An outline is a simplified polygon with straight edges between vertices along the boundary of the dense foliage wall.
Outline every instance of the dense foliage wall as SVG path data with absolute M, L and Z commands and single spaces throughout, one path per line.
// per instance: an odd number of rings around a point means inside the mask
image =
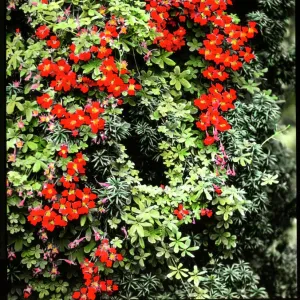
M 108 299 L 212 299 L 292 297 L 296 296 L 296 260 L 294 252 L 287 250 L 286 238 L 276 243 L 277 257 L 268 250 L 284 233 L 296 213 L 293 181 L 295 163 L 290 152 L 274 138 L 283 129 L 279 123 L 286 90 L 294 85 L 295 47 L 283 48 L 283 42 L 289 17 L 293 14 L 294 2 L 281 0 L 191 1 L 132 1 L 52 0 L 7 2 L 7 69 L 8 233 L 9 280 L 11 284 L 9 299 Z

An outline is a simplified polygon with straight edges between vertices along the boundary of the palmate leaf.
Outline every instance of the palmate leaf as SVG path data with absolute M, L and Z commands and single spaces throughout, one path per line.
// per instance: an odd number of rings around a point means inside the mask
M 99 68 L 102 62 L 102 60 L 98 59 L 93 59 L 95 60 L 90 60 L 88 64 L 82 65 L 81 67 L 83 70 L 83 74 L 88 74 L 93 72 L 91 71 L 95 71 L 93 70 Z

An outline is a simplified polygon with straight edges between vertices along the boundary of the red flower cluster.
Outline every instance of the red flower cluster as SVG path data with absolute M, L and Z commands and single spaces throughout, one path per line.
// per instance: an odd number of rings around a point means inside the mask
M 99 45 L 93 45 L 86 51 L 76 54 L 75 55 L 76 45 L 72 44 L 69 48 L 71 52 L 69 58 L 76 64 L 80 61 L 89 61 L 92 57 L 101 59 L 102 61 L 99 68 L 103 76 L 96 83 L 92 80 L 86 77 L 82 77 L 80 85 L 75 86 L 81 89 L 82 92 L 87 93 L 90 87 L 98 86 L 100 91 L 105 91 L 109 94 L 111 94 L 115 97 L 119 97 L 123 92 L 127 92 L 129 96 L 135 95 L 136 91 L 142 89 L 141 85 L 135 83 L 135 79 L 129 79 L 128 83 L 124 82 L 120 75 L 129 73 L 126 67 L 127 64 L 120 64 L 119 69 L 113 56 L 111 56 L 112 52 L 112 49 L 108 47 L 108 43 L 114 38 L 118 37 L 120 33 L 117 32 L 118 21 L 114 18 L 107 22 L 103 31 L 99 35 Z
M 55 105 L 51 111 L 52 115 L 57 117 L 62 120 L 60 120 L 60 124 L 66 129 L 73 131 L 73 136 L 75 129 L 79 129 L 82 125 L 86 125 L 90 126 L 92 132 L 97 134 L 99 130 L 103 130 L 105 125 L 105 120 L 99 117 L 100 114 L 104 113 L 104 108 L 102 108 L 100 103 L 95 101 L 90 104 L 92 105 L 87 105 L 85 111 L 82 109 L 78 109 L 73 113 L 68 113 L 63 106 L 59 104 Z
M 222 24 L 228 20 L 227 16 L 223 14 L 223 11 L 227 9 L 227 4 L 232 4 L 230 0 L 225 1 L 223 0 L 192 0 L 194 1 L 174 0 L 167 1 L 159 0 L 146 0 L 149 4 L 146 5 L 146 10 L 150 12 L 151 19 L 149 23 L 150 28 L 155 28 L 156 32 L 160 34 L 154 41 L 155 44 L 159 43 L 160 46 L 168 51 L 176 51 L 186 44 L 184 38 L 186 32 L 182 26 L 170 33 L 169 28 L 176 27 L 177 23 L 171 15 L 170 10 L 173 8 L 180 8 L 178 13 L 171 13 L 181 22 L 186 22 L 187 17 L 191 19 L 196 23 L 198 23 L 202 26 L 206 25 L 210 20 L 215 25 Z
M 210 66 L 202 72 L 203 76 L 212 81 L 218 80 L 223 81 L 229 78 L 229 74 L 225 72 L 225 68 L 229 68 L 235 71 L 239 70 L 244 63 L 239 58 L 243 58 L 245 62 L 249 62 L 254 58 L 254 54 L 250 52 L 252 48 L 246 47 L 245 51 L 235 52 L 241 49 L 250 37 L 251 39 L 257 31 L 255 28 L 256 22 L 249 22 L 249 27 L 244 27 L 233 24 L 231 18 L 225 15 L 222 11 L 218 10 L 212 22 L 219 28 L 214 29 L 212 33 L 206 35 L 207 39 L 203 41 L 204 47 L 199 50 L 199 54 L 204 55 L 205 59 L 214 62 L 219 68 Z M 220 111 L 226 111 L 229 109 L 234 109 L 233 101 L 237 99 L 236 91 L 232 89 L 226 92 L 221 84 L 211 85 L 208 95 L 203 95 L 193 103 L 201 110 L 207 110 L 206 112 L 202 112 L 196 125 L 200 129 L 206 132 L 206 137 L 204 141 L 205 145 L 213 144 L 218 138 L 218 131 L 225 131 L 231 128 L 227 121 L 220 115 Z M 209 126 L 213 126 L 213 136 L 210 136 L 207 131 Z M 224 52 L 222 46 L 231 47 L 231 49 Z M 222 29 L 223 34 L 220 33 Z
M 174 215 L 176 215 L 179 220 L 181 220 L 186 216 L 184 215 L 189 215 L 189 211 L 184 209 L 183 204 L 179 204 L 178 208 L 174 210 Z
M 51 209 L 47 204 L 44 208 L 37 207 L 31 210 L 27 220 L 35 226 L 42 221 L 42 227 L 52 232 L 56 226 L 65 227 L 69 221 L 78 219 L 82 215 L 88 214 L 90 209 L 94 208 L 96 206 L 95 201 L 97 196 L 91 192 L 91 189 L 87 188 L 80 189 L 76 187 L 76 183 L 71 182 L 79 182 L 79 176 L 84 175 L 86 162 L 83 157 L 82 153 L 77 153 L 75 159 L 67 164 L 67 175 L 62 177 L 60 181 L 66 189 L 61 191 L 59 199 L 57 201 L 57 192 L 54 184 L 46 183 L 42 191 L 42 195 L 48 200 L 53 201 Z M 61 156 L 67 157 L 67 146 L 63 145 L 59 152 Z
M 118 291 L 118 285 L 114 284 L 112 280 L 100 280 L 99 271 L 97 266 L 92 262 L 86 258 L 81 265 L 81 269 L 83 276 L 85 280 L 85 287 L 81 287 L 80 291 L 76 291 L 72 294 L 73 299 L 84 299 L 95 300 L 97 292 L 105 292 L 109 295 L 113 293 L 114 291 Z
M 181 22 L 185 22 L 186 16 L 202 26 L 211 24 L 212 32 L 206 35 L 206 39 L 203 42 L 204 48 L 199 49 L 199 54 L 204 56 L 206 60 L 214 62 L 215 66 L 210 66 L 202 72 L 203 76 L 212 81 L 224 81 L 229 78 L 229 74 L 226 68 L 237 71 L 242 67 L 244 62 L 248 63 L 255 57 L 250 47 L 245 47 L 245 43 L 254 36 L 257 31 L 255 22 L 249 22 L 249 27 L 236 25 L 232 22 L 232 18 L 225 13 L 228 4 L 232 5 L 231 0 L 195 0 L 191 1 L 179 0 L 172 0 L 168 1 L 158 0 L 147 0 L 146 10 L 150 11 L 151 19 L 149 23 L 150 27 L 155 28 L 156 32 L 160 34 L 154 41 L 154 44 L 158 44 L 169 52 L 178 50 L 185 45 L 184 37 L 186 33 L 185 29 L 179 25 L 176 30 L 176 24 L 174 16 Z M 231 128 L 227 121 L 221 116 L 219 110 L 224 111 L 234 108 L 233 102 L 236 98 L 236 92 L 231 88 L 229 92 L 225 91 L 221 94 L 221 92 L 224 88 L 220 85 L 216 88 L 213 84 L 210 90 L 210 94 L 202 96 L 194 101 L 195 105 L 201 110 L 208 110 L 200 115 L 199 120 L 196 125 L 200 129 L 206 132 L 205 145 L 213 144 L 218 138 L 218 131 L 225 131 Z M 214 136 L 210 136 L 207 131 L 209 126 L 213 127 Z M 172 12 L 172 17 L 170 11 L 173 8 L 179 8 L 177 13 Z M 175 28 L 172 34 L 168 28 Z
M 101 243 L 101 245 L 99 245 L 95 253 L 95 257 L 99 257 L 100 261 L 100 262 L 105 263 L 106 267 L 112 267 L 114 261 L 121 261 L 123 260 L 123 256 L 122 255 L 117 253 L 115 248 L 111 247 L 110 247 L 108 239 L 103 239 Z
M 77 89 L 86 95 L 92 87 L 108 93 L 107 98 L 103 103 L 89 100 L 87 105 L 83 108 L 79 108 L 71 112 L 61 104 L 56 103 L 47 93 L 37 97 L 37 103 L 44 109 L 50 109 L 50 115 L 44 117 L 53 120 L 56 116 L 63 128 L 71 130 L 73 136 L 78 136 L 80 126 L 86 125 L 90 127 L 92 132 L 96 133 L 104 129 L 105 121 L 100 117 L 105 111 L 104 107 L 112 97 L 119 97 L 124 92 L 131 97 L 142 88 L 133 78 L 125 79 L 124 74 L 129 74 L 126 61 L 116 61 L 112 55 L 113 51 L 109 46 L 110 41 L 126 33 L 125 19 L 117 19 L 112 16 L 101 33 L 99 33 L 99 42 L 77 54 L 75 44 L 69 45 L 70 55 L 69 53 L 70 65 L 63 57 L 55 61 L 49 58 L 43 59 L 37 68 L 41 77 L 50 79 L 50 86 L 57 92 L 68 92 Z M 40 194 L 49 204 L 31 209 L 27 220 L 35 226 L 40 223 L 42 227 L 40 231 L 44 233 L 43 239 L 48 240 L 46 231 L 52 231 L 57 227 L 66 227 L 69 221 L 78 219 L 82 215 L 88 214 L 90 210 L 96 206 L 95 201 L 97 197 L 88 187 L 79 188 L 80 177 L 85 175 L 86 162 L 81 152 L 77 153 L 75 158 L 67 163 L 65 172 L 60 179 L 57 186 L 52 182 L 53 176 L 52 172 L 48 177 L 49 182 L 45 184 Z M 73 294 L 73 299 L 95 299 L 97 292 L 104 292 L 110 295 L 114 291 L 118 291 L 118 285 L 114 284 L 112 280 L 100 280 L 97 267 L 87 259 L 82 266 L 86 286 Z M 123 261 L 123 256 L 117 252 L 115 248 L 111 247 L 108 240 L 104 239 L 95 252 L 95 258 L 97 258 L 108 267 L 112 267 L 114 261 Z M 101 76 L 97 83 L 88 77 L 80 75 L 72 70 L 72 64 L 88 62 L 92 58 L 101 60 L 99 68 Z M 51 35 L 48 27 L 44 25 L 37 28 L 36 35 L 39 39 L 47 39 L 44 44 L 56 50 L 61 43 L 55 35 Z M 68 158 L 68 145 L 61 145 L 57 155 L 65 159 Z M 97 35 L 98 27 L 94 25 L 91 30 L 81 29 L 76 36 L 89 32 L 93 35 Z M 124 100 L 116 98 L 116 104 L 121 105 Z M 69 244 L 71 248 L 76 247 L 75 241 Z M 59 274 L 56 268 L 51 274 Z M 46 169 L 45 176 L 50 172 Z M 63 260 L 69 263 L 71 261 Z

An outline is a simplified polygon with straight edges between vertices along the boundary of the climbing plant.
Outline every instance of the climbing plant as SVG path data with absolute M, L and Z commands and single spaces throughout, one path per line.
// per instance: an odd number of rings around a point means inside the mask
M 259 275 L 264 271 L 253 263 L 259 250 L 267 256 L 263 241 L 269 244 L 284 230 L 273 228 L 279 211 L 287 207 L 291 200 L 281 201 L 288 191 L 292 196 L 291 179 L 293 164 L 287 166 L 288 154 L 285 148 L 273 140 L 273 134 L 285 128 L 278 128 L 280 113 L 279 86 L 273 93 L 265 79 L 269 70 L 264 57 L 266 41 L 259 40 L 264 33 L 264 22 L 258 13 L 250 13 L 247 21 L 234 12 L 235 2 L 230 0 L 106 1 L 78 0 L 10 1 L 7 7 L 8 30 L 7 35 L 7 159 L 8 233 L 8 276 L 11 283 L 9 299 L 183 299 L 266 298 L 270 295 Z M 278 85 L 280 79 L 286 82 L 290 75 L 278 72 L 274 82 Z M 269 209 L 273 198 L 276 208 Z

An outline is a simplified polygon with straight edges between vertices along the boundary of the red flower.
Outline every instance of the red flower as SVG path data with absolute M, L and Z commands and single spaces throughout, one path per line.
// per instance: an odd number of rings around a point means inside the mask
M 38 97 L 37 98 L 37 102 L 42 108 L 47 109 L 52 105 L 53 101 L 50 96 L 49 94 L 43 94 L 42 96 Z
M 80 53 L 78 57 L 79 59 L 80 60 L 85 61 L 89 61 L 91 58 L 91 53 L 89 52 L 82 52 L 84 53 Z
M 114 60 L 114 57 L 112 56 L 110 56 L 103 61 L 101 67 L 100 65 L 100 70 L 103 74 L 107 74 L 109 72 L 113 72 L 118 73 L 118 70 Z
M 216 124 L 216 128 L 220 131 L 226 131 L 230 129 L 231 129 L 231 127 L 229 123 L 222 117 L 219 117 L 218 119 L 218 123 Z
M 58 155 L 64 158 L 67 158 L 68 151 L 68 147 L 66 145 L 62 145 L 59 152 L 58 151 Z
M 96 297 L 96 289 L 95 289 L 91 287 L 83 287 L 85 288 L 81 288 L 80 291 L 77 291 L 72 294 L 73 299 L 77 299 L 84 300 L 82 299 L 94 300 Z
M 69 47 L 70 51 L 73 52 L 74 52 L 76 48 L 75 44 L 71 44 Z
M 31 209 L 29 216 L 28 215 L 27 219 L 32 225 L 36 226 L 37 224 L 38 223 L 42 221 L 42 217 L 44 216 L 44 210 L 42 209 L 33 209 L 32 211 Z
M 60 226 L 63 227 L 67 226 L 68 222 L 64 219 L 65 217 L 60 216 L 62 215 L 56 215 L 54 219 L 54 223 L 56 226 Z
M 83 191 L 79 189 L 76 189 L 76 196 L 80 199 L 84 201 L 94 200 L 98 197 L 96 196 L 98 195 L 91 193 L 91 189 L 87 188 L 84 188 Z
M 223 194 L 222 193 L 222 190 L 219 188 L 215 188 L 215 192 L 219 195 Z
M 103 130 L 105 125 L 105 120 L 101 118 L 99 119 L 95 119 L 91 120 L 91 124 L 90 125 L 92 132 L 96 134 L 99 130 Z
M 183 219 L 185 215 L 189 215 L 189 211 L 184 209 L 183 206 L 183 204 L 179 204 L 178 208 L 174 210 L 174 215 L 176 215 L 179 220 L 182 220 Z
M 98 51 L 97 58 L 102 59 L 111 55 L 112 51 L 112 49 L 108 48 L 106 48 L 106 46 L 107 42 L 105 40 L 101 40 L 101 46 L 96 50 Z
M 206 209 L 201 209 L 200 214 L 202 215 L 200 216 L 205 216 L 206 214 Z
M 114 261 L 121 261 L 123 260 L 123 256 L 122 255 L 117 253 L 115 248 L 112 247 L 111 248 L 107 239 L 103 239 L 101 243 L 95 252 L 95 257 L 99 257 L 99 258 L 101 262 L 106 264 L 106 267 L 112 267 Z
M 118 285 L 113 284 L 113 281 L 111 280 L 107 280 L 105 281 L 101 281 L 100 283 L 100 287 L 102 292 L 107 292 L 109 295 L 113 293 L 113 292 L 118 290 Z
M 92 119 L 96 119 L 100 116 L 98 115 L 104 113 L 105 110 L 101 107 L 100 108 L 100 103 L 98 102 L 92 102 L 92 106 L 91 104 L 86 110 L 86 112 L 90 114 L 90 116 Z
M 71 88 L 76 86 L 76 73 L 72 72 L 67 73 L 69 74 L 64 74 L 60 73 L 56 76 L 55 80 L 52 81 L 50 85 L 52 88 L 53 86 L 56 91 L 61 91 L 62 89 L 66 92 L 71 90 Z
M 57 194 L 57 192 L 54 187 L 54 184 L 52 184 L 46 183 L 42 191 L 42 193 L 46 199 L 50 199 Z
M 213 214 L 212 210 L 207 209 L 206 212 L 207 217 L 210 218 Z
M 42 63 L 38 65 L 38 68 L 36 68 L 40 71 L 40 75 L 44 77 L 48 77 L 50 74 L 51 76 L 55 73 L 53 73 L 55 64 L 53 64 L 50 60 L 46 59 L 43 59 Z
M 247 37 L 249 38 L 253 38 L 255 33 L 258 33 L 258 30 L 255 28 L 257 24 L 256 22 L 250 22 L 248 23 L 250 27 L 248 28 L 248 32 Z
M 125 85 L 123 80 L 119 77 L 115 77 L 110 83 L 110 84 L 107 88 L 107 90 L 108 92 L 113 94 L 114 97 L 119 97 L 123 91 L 127 90 L 127 86 Z
M 63 116 L 67 115 L 66 109 L 60 104 L 56 104 L 51 111 L 51 113 L 52 115 L 56 115 L 58 118 L 62 118 Z
M 205 216 L 206 215 L 209 219 L 213 214 L 212 210 L 208 209 L 201 209 L 200 214 L 201 216 Z
M 251 54 L 252 49 L 249 47 L 245 47 L 246 52 L 244 51 L 240 51 L 239 54 L 240 57 L 243 57 L 246 62 L 248 63 L 252 62 L 250 61 L 255 58 L 255 56 L 252 52 Z
M 210 98 L 206 95 L 203 95 L 199 98 L 194 100 L 194 105 L 198 107 L 201 110 L 207 109 L 210 106 L 211 102 Z
M 231 62 L 230 62 L 232 70 L 236 71 L 240 69 L 242 66 L 243 65 L 241 61 L 237 60 L 240 58 L 236 55 L 233 55 L 231 58 Z
M 215 142 L 215 138 L 213 136 L 209 136 L 209 134 L 204 140 L 204 144 L 207 146 L 213 144 Z
M 50 40 L 47 41 L 47 45 L 52 48 L 56 49 L 60 46 L 60 42 L 61 41 L 57 40 L 57 36 L 52 36 L 51 35 Z
M 132 96 L 136 94 L 135 93 L 136 90 L 139 90 L 143 87 L 139 84 L 135 84 L 135 80 L 133 79 L 129 79 L 129 84 L 127 90 L 128 95 Z
M 45 228 L 49 231 L 52 232 L 55 228 L 55 219 L 57 216 L 57 214 L 47 206 L 45 206 L 45 214 L 43 218 L 42 225 Z
M 60 214 L 65 215 L 71 214 L 72 212 L 72 210 L 71 203 L 66 200 L 66 198 L 60 198 L 59 202 L 53 203 L 52 208 L 58 210 Z
M 57 60 L 56 68 L 55 72 L 58 73 L 63 72 L 61 73 L 67 74 L 71 70 L 71 66 L 65 61 L 67 60 L 61 59 L 58 62 Z
M 38 27 L 35 33 L 38 38 L 40 39 L 44 39 L 49 35 L 50 31 L 50 29 L 45 25 L 41 25 L 43 26 Z
M 76 173 L 84 174 L 85 172 L 85 170 L 82 165 L 77 163 L 71 162 L 70 161 L 67 165 L 67 173 L 70 175 L 74 175 Z
M 78 131 L 77 130 L 73 130 L 72 132 L 72 136 L 76 137 L 78 135 Z
M 77 64 L 79 60 L 79 56 L 74 54 L 75 53 L 71 53 L 69 56 L 69 59 L 73 61 L 74 61 L 75 64 Z M 75 49 L 75 46 L 74 47 Z

